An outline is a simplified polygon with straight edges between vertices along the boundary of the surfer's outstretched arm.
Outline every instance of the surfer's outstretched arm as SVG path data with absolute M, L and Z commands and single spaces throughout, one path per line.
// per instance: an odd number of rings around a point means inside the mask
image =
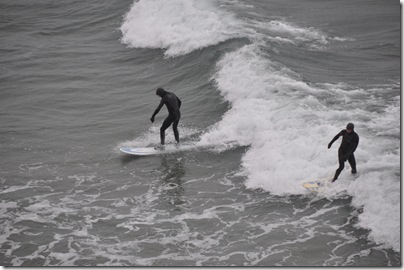
M 330 149 L 333 143 L 341 136 L 342 136 L 342 132 L 341 132 L 337 134 L 328 145 L 328 149 Z
M 151 120 L 152 124 L 154 121 L 154 119 L 156 115 L 157 115 L 164 104 L 163 100 L 162 100 L 154 112 L 150 120 Z

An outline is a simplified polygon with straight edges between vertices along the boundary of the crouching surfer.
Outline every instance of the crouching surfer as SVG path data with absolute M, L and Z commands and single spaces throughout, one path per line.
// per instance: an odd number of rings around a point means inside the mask
M 166 91 L 162 88 L 158 88 L 155 94 L 161 97 L 161 101 L 150 119 L 153 124 L 156 116 L 159 112 L 163 105 L 166 105 L 169 113 L 168 117 L 164 121 L 160 129 L 161 148 L 164 148 L 165 140 L 165 131 L 172 123 L 175 139 L 178 145 L 179 143 L 179 139 L 178 124 L 181 116 L 180 109 L 182 101 L 173 93 Z

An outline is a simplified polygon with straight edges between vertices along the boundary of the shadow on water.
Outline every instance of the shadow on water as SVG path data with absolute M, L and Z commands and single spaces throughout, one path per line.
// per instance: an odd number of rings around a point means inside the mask
M 183 158 L 177 158 L 169 156 L 161 156 L 161 164 L 160 169 L 164 183 L 164 187 L 165 192 L 163 193 L 170 204 L 177 206 L 185 203 L 184 196 L 184 189 L 183 184 L 184 182 L 183 177 L 185 176 L 186 172 L 185 166 Z
M 172 205 L 178 206 L 183 204 L 187 201 L 184 198 L 184 189 L 183 185 L 185 181 L 183 179 L 186 173 L 185 164 L 185 158 L 177 155 L 171 155 L 161 155 L 160 158 L 161 162 L 160 166 L 157 164 L 152 165 L 154 173 L 156 173 L 161 181 L 161 185 L 162 195 L 164 195 L 164 200 L 169 202 Z M 125 154 L 119 157 L 120 162 L 122 166 L 124 166 L 130 163 L 135 161 L 139 162 L 148 157 Z M 156 159 L 152 162 L 157 161 L 158 163 L 158 159 Z
M 119 158 L 122 165 L 125 165 L 133 161 L 138 160 L 142 157 L 128 154 L 124 154 L 119 157 L 121 158 Z

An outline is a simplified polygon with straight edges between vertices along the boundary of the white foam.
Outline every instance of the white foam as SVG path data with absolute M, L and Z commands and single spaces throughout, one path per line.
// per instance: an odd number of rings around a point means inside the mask
M 381 105 L 379 99 L 363 89 L 352 90 L 343 85 L 309 85 L 301 81 L 298 75 L 272 61 L 261 53 L 257 45 L 246 45 L 238 50 L 227 54 L 217 63 L 217 70 L 213 78 L 225 100 L 232 105 L 220 121 L 201 137 L 201 144 L 222 144 L 233 142 L 250 147 L 242 158 L 242 166 L 247 179 L 245 184 L 249 188 L 261 188 L 277 195 L 306 193 L 300 182 L 313 179 L 332 177 L 337 167 L 337 151 L 340 141 L 336 142 L 330 150 L 327 149 L 328 142 L 349 122 L 355 122 L 360 141 L 356 156 L 360 175 L 356 178 L 351 176 L 348 163 L 340 178 L 327 192 L 332 195 L 344 190 L 354 197 L 353 204 L 358 207 L 364 207 L 364 212 L 360 215 L 359 222 L 360 226 L 372 229 L 371 238 L 378 243 L 383 241 L 395 249 L 399 249 L 399 169 L 400 153 L 399 136 L 399 99 L 391 101 L 382 112 L 371 111 L 372 103 Z M 390 225 L 383 229 L 380 225 L 380 218 Z M 334 105 L 327 103 L 330 99 L 336 101 Z M 385 89 L 382 91 L 398 91 L 393 89 Z M 379 209 L 384 209 L 382 214 Z
M 208 144 L 236 141 L 241 145 L 252 145 L 250 149 L 243 158 L 243 165 L 249 176 L 246 186 L 253 188 L 263 188 L 278 194 L 287 193 L 301 193 L 302 188 L 295 185 L 294 181 L 310 177 L 310 170 L 308 166 L 319 153 L 318 148 L 307 146 L 314 143 L 318 145 L 318 136 L 301 136 L 307 133 L 307 123 L 316 122 L 319 118 L 316 111 L 311 110 L 305 106 L 298 106 L 289 98 L 302 97 L 296 102 L 303 102 L 309 105 L 321 105 L 316 98 L 309 96 L 304 97 L 307 92 L 316 91 L 306 84 L 289 76 L 292 72 L 284 68 L 277 68 L 276 64 L 260 56 L 259 49 L 253 45 L 247 45 L 237 51 L 227 54 L 218 64 L 218 70 L 214 78 L 224 98 L 230 102 L 232 107 L 212 130 L 202 136 L 201 141 Z M 321 132 L 322 126 L 317 123 L 309 133 Z M 278 181 L 284 184 L 279 186 Z M 274 187 L 268 187 L 272 183 Z
M 326 33 L 319 29 L 312 27 L 303 27 L 287 21 L 285 20 L 275 20 L 267 21 L 251 20 L 246 24 L 250 27 L 257 30 L 257 34 L 262 37 L 259 38 L 267 39 L 272 42 L 293 44 L 298 46 L 304 44 L 310 48 L 315 49 L 323 49 L 323 47 L 333 41 L 342 42 L 348 41 L 353 39 L 337 37 L 331 37 Z
M 194 0 L 172 0 L 168 1 L 162 0 L 141 0 L 135 1 L 130 10 L 127 14 L 121 27 L 122 35 L 123 33 L 122 42 L 132 47 L 139 48 L 158 48 L 167 49 L 164 55 L 171 57 L 189 53 L 198 49 L 217 44 L 231 38 L 237 37 L 241 36 L 239 23 L 233 15 L 214 5 L 215 1 L 211 0 L 198 1 Z
M 9 201 L 9 202 L 1 200 L 0 203 L 0 214 L 4 216 L 9 210 L 9 209 L 13 209 L 17 208 L 17 203 L 15 202 Z
M 266 23 L 263 23 L 266 28 L 276 33 L 290 36 L 294 39 L 297 40 L 315 42 L 323 44 L 328 44 L 328 36 L 320 31 L 312 27 L 307 28 L 301 27 L 285 21 L 280 21 L 274 20 Z
M 160 144 L 160 126 L 162 122 L 158 121 L 153 125 L 149 127 L 149 129 L 137 136 L 133 140 L 129 140 L 119 143 L 115 148 L 115 150 L 118 154 L 119 148 L 126 147 L 145 147 L 156 146 Z M 189 139 L 199 132 L 196 128 L 192 128 L 184 126 L 180 123 L 178 128 L 180 137 L 180 143 L 188 143 L 192 141 Z M 174 144 L 175 142 L 174 134 L 171 127 L 166 130 L 166 134 L 165 139 L 166 144 Z

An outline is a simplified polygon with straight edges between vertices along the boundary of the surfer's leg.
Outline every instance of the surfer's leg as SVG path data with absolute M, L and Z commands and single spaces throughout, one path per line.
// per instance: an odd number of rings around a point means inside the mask
M 165 130 L 170 126 L 172 122 L 172 119 L 169 115 L 164 121 L 160 129 L 160 134 L 161 144 L 164 145 L 165 143 Z
M 339 158 L 339 167 L 336 171 L 333 179 L 332 182 L 336 181 L 338 177 L 344 168 L 344 161 L 342 157 L 343 155 L 342 151 L 339 151 L 338 160 Z
M 173 122 L 173 130 L 176 142 L 179 144 L 179 135 L 178 128 L 179 118 Z
M 355 174 L 357 172 L 356 169 L 356 161 L 353 153 L 348 159 L 348 161 L 351 167 L 351 172 Z
M 336 181 L 338 178 L 338 177 L 344 168 L 344 162 L 342 161 L 340 161 L 339 164 L 340 165 L 338 169 L 336 171 L 333 179 L 332 182 Z

